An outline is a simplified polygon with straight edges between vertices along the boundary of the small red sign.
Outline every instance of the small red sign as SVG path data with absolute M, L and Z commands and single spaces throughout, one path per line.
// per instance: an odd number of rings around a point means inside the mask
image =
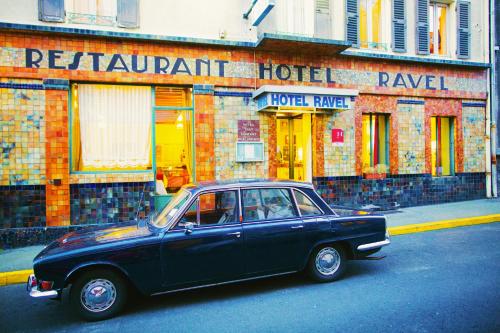
M 336 128 L 332 129 L 332 143 L 337 144 L 343 144 L 344 142 L 344 131 L 341 129 Z
M 252 141 L 250 142 L 260 141 L 260 124 L 259 120 L 238 120 L 238 141 Z

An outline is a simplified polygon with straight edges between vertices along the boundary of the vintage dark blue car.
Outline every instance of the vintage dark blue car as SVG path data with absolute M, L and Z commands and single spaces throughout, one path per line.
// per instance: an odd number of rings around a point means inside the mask
M 264 180 L 201 183 L 184 186 L 164 209 L 145 220 L 69 233 L 48 245 L 34 260 L 34 274 L 29 278 L 27 286 L 30 296 L 59 298 L 63 289 L 70 286 L 70 302 L 77 313 L 87 320 L 98 320 L 114 316 L 127 303 L 127 295 L 133 288 L 146 296 L 188 289 L 284 274 L 306 270 L 317 281 L 326 282 L 338 279 L 344 272 L 347 260 L 364 258 L 390 243 L 384 216 L 365 214 L 349 210 L 336 211 L 327 205 L 315 191 L 312 184 L 287 181 Z

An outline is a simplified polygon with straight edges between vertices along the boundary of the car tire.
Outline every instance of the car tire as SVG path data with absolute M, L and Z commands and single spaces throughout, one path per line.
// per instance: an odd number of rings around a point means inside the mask
M 316 249 L 312 254 L 308 264 L 308 270 L 310 277 L 319 282 L 329 282 L 337 280 L 343 275 L 346 267 L 346 256 L 345 251 L 341 246 L 335 245 L 324 245 Z
M 122 276 L 112 271 L 103 269 L 97 269 L 85 272 L 73 283 L 70 292 L 70 302 L 74 312 L 82 318 L 89 321 L 97 321 L 113 317 L 122 310 L 126 302 L 128 293 L 127 288 L 127 283 Z

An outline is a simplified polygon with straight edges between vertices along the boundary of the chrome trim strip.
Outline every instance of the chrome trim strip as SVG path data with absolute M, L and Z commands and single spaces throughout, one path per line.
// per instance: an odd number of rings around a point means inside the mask
M 240 189 L 251 188 L 281 187 L 293 188 L 298 187 L 303 187 L 311 189 L 315 189 L 312 183 L 305 182 L 283 181 L 278 181 L 258 182 L 249 182 L 226 184 L 212 184 L 208 185 L 200 184 L 194 184 L 194 186 L 190 188 L 185 188 L 189 191 L 192 191 L 197 193 L 201 191 L 209 191 L 218 190 L 235 189 L 242 188 Z
M 168 291 L 151 294 L 151 296 L 154 296 L 166 294 L 178 292 L 182 291 L 193 290 L 207 287 L 223 285 L 241 282 L 261 279 L 271 277 L 285 275 L 295 273 L 298 271 L 288 271 L 288 272 L 272 274 L 268 275 L 254 277 L 235 280 L 231 280 L 229 281 L 209 284 L 191 287 L 176 289 Z
M 385 246 L 390 244 L 390 240 L 388 238 L 383 241 L 359 245 L 356 250 L 363 251 L 369 250 Z
M 334 217 L 334 221 L 350 220 L 361 219 L 359 220 L 368 219 L 374 219 L 385 218 L 385 216 L 383 215 L 353 215 L 349 216 L 342 216 Z

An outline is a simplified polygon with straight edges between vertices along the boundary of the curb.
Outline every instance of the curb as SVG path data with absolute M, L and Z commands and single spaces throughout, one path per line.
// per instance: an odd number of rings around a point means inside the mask
M 493 215 L 488 215 L 455 219 L 445 220 L 401 226 L 393 227 L 389 227 L 388 229 L 391 236 L 408 234 L 443 229 L 474 225 L 481 224 L 500 222 L 500 214 L 491 214 Z
M 404 226 L 390 227 L 388 229 L 391 236 L 408 234 L 444 229 L 481 224 L 500 222 L 500 214 L 492 214 L 492 215 L 446 220 L 417 224 L 413 224 Z M 30 269 L 28 270 L 23 270 L 8 272 L 0 272 L 0 286 L 24 283 L 26 282 L 30 274 L 34 272 Z
M 23 270 L 8 272 L 1 272 L 0 275 L 0 286 L 4 286 L 14 284 L 26 283 L 29 276 L 29 275 L 33 273 L 33 270 L 29 269 L 30 270 Z

